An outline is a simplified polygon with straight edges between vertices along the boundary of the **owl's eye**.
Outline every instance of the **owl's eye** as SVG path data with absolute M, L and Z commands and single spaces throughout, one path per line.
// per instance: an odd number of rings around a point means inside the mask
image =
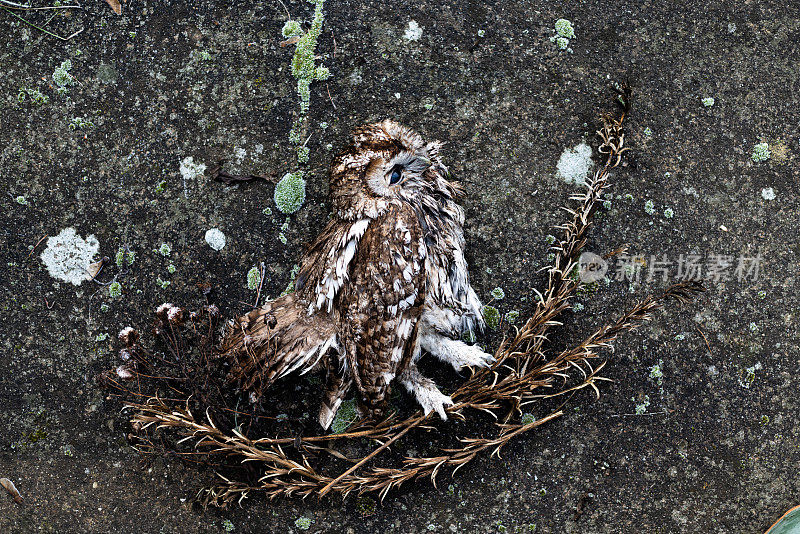
M 403 168 L 400 164 L 393 166 L 391 173 L 389 183 L 391 185 L 397 184 L 402 178 L 402 174 Z

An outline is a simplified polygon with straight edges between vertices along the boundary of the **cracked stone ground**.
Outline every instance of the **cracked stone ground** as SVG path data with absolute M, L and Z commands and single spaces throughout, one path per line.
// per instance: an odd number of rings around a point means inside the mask
M 209 180 L 209 169 L 225 158 L 232 171 L 280 176 L 298 165 L 287 137 L 299 102 L 289 70 L 292 48 L 279 46 L 287 14 L 281 2 L 125 3 L 120 17 L 99 0 L 80 10 L 18 14 L 59 35 L 81 34 L 62 42 L 0 10 L 0 182 L 2 186 L 0 374 L 0 476 L 13 479 L 25 499 L 23 506 L 0 494 L 0 531 L 18 532 L 297 532 L 308 523 L 308 532 L 761 532 L 798 500 L 800 447 L 798 379 L 798 165 L 799 9 L 782 2 L 709 2 L 678 6 L 672 2 L 328 2 L 317 51 L 332 77 L 312 85 L 307 199 L 303 207 L 287 219 L 274 208 L 273 185 L 263 182 L 227 187 Z M 266 502 L 259 496 L 229 511 L 199 511 L 190 504 L 202 481 L 195 470 L 170 458 L 142 458 L 127 445 L 125 419 L 95 386 L 94 374 L 117 363 L 115 335 L 121 325 L 146 326 L 158 302 L 202 303 L 197 282 L 211 282 L 226 317 L 241 313 L 254 298 L 245 278 L 250 267 L 266 263 L 265 294 L 281 293 L 301 250 L 327 220 L 325 168 L 352 126 L 390 116 L 446 144 L 444 158 L 466 187 L 467 241 L 475 286 L 486 301 L 495 286 L 506 290 L 499 311 L 519 310 L 524 319 L 547 256 L 547 235 L 564 218 L 560 207 L 577 187 L 558 172 L 560 156 L 587 154 L 599 111 L 610 108 L 608 83 L 627 78 L 636 93 L 626 137 L 634 151 L 613 177 L 613 199 L 601 213 L 587 248 L 601 254 L 627 244 L 630 254 L 673 261 L 687 254 L 761 257 L 758 279 L 712 279 L 706 295 L 688 308 L 671 310 L 620 342 L 605 375 L 613 379 L 599 400 L 579 394 L 570 401 L 567 415 L 511 443 L 499 458 L 481 458 L 435 488 L 426 482 L 405 486 L 377 506 L 361 499 Z M 108 287 L 85 281 L 78 286 L 52 278 L 40 257 L 47 240 L 67 228 L 97 240 L 100 254 L 113 258 L 123 244 L 137 255 L 124 274 L 112 265 L 98 277 L 106 283 L 117 274 L 122 295 L 111 299 Z M 578 300 L 584 309 L 569 314 L 553 341 L 571 343 L 666 283 L 645 276 L 637 283 L 615 280 Z M 554 27 L 560 17 L 572 21 L 575 35 L 561 51 Z M 286 9 L 298 20 L 310 20 L 312 4 L 287 0 Z M 215 252 L 203 238 L 212 227 L 225 233 L 226 246 Z M 69 59 L 66 95 L 52 75 Z M 753 149 L 766 142 L 770 158 L 754 162 Z M 410 446 L 425 449 L 424 434 Z

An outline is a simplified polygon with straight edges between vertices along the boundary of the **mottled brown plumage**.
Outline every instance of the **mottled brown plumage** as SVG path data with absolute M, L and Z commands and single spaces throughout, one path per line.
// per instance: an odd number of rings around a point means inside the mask
M 231 377 L 256 400 L 273 381 L 296 370 L 326 369 L 326 389 L 320 413 L 320 423 L 327 429 L 348 389 L 355 385 L 359 407 L 364 415 L 381 416 L 391 384 L 398 379 L 416 398 L 427 414 L 434 409 L 445 419 L 445 406 L 453 401 L 439 392 L 434 383 L 421 375 L 414 364 L 424 350 L 459 369 L 466 365 L 486 366 L 493 357 L 459 340 L 463 332 L 482 327 L 479 299 L 470 285 L 464 253 L 463 210 L 454 199 L 460 188 L 447 180 L 447 170 L 439 158 L 439 143 L 428 143 L 415 133 L 389 120 L 354 130 L 350 145 L 337 157 L 331 169 L 330 195 L 335 215 L 302 258 L 295 293 L 280 298 L 234 321 L 223 342 L 223 351 L 233 362 Z
M 421 231 L 411 206 L 391 206 L 384 217 L 395 225 L 383 224 L 370 226 L 360 241 L 354 261 L 355 268 L 348 284 L 343 286 L 339 298 L 339 308 L 347 318 L 340 328 L 340 337 L 348 342 L 343 347 L 347 363 L 359 392 L 361 403 L 375 415 L 379 414 L 390 385 L 398 373 L 406 368 L 411 360 L 414 344 L 409 342 L 417 337 L 417 325 L 425 295 L 426 285 L 424 267 L 425 252 Z

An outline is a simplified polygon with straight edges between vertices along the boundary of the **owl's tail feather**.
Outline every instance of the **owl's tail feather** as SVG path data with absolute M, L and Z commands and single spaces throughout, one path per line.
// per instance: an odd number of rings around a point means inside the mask
M 327 376 L 326 383 L 326 389 L 320 409 L 318 420 L 323 429 L 327 430 L 333 421 L 345 397 L 349 391 L 353 383 L 353 379 L 349 372 L 345 369 L 343 374 L 339 368 L 339 359 L 337 354 L 330 354 L 326 359 Z
M 238 382 L 242 390 L 250 391 L 256 400 L 276 380 L 298 370 L 303 374 L 315 368 L 331 349 L 336 348 L 337 340 L 333 324 L 318 315 L 309 317 L 304 307 L 292 293 L 266 304 L 231 322 L 221 343 L 221 355 L 231 361 L 231 369 L 228 378 L 230 382 Z

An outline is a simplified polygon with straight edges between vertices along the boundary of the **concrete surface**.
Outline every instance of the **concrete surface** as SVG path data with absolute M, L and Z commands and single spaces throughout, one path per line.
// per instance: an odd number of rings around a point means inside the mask
M 181 161 L 210 167 L 223 158 L 233 170 L 280 175 L 297 167 L 287 136 L 299 101 L 288 69 L 293 47 L 279 47 L 286 12 L 280 2 L 131 2 L 117 15 L 102 1 L 86 2 L 85 10 L 17 12 L 51 30 L 65 36 L 83 28 L 83 33 L 63 43 L 0 11 L 0 180 L 1 190 L 0 476 L 13 479 L 26 501 L 20 506 L 0 494 L 0 532 L 13 532 L 245 532 L 298 532 L 297 518 L 311 518 L 310 532 L 764 532 L 800 495 L 798 411 L 798 160 L 800 19 L 797 6 L 781 2 L 518 2 L 472 1 L 372 2 L 328 0 L 317 52 L 333 76 L 311 86 L 308 201 L 290 220 L 285 245 L 278 239 L 285 218 L 275 209 L 270 183 L 225 187 L 204 174 L 181 173 Z M 445 158 L 466 187 L 467 239 L 475 284 L 484 300 L 497 285 L 506 291 L 499 309 L 525 312 L 548 252 L 545 237 L 563 217 L 559 207 L 577 187 L 556 174 L 560 155 L 584 141 L 595 146 L 596 113 L 610 108 L 608 82 L 628 78 L 636 95 L 627 132 L 634 153 L 615 175 L 611 209 L 602 211 L 588 248 L 601 254 L 627 243 L 631 254 L 666 256 L 675 263 L 681 254 L 762 256 L 758 280 L 711 281 L 707 295 L 691 307 L 664 314 L 620 343 L 605 376 L 614 378 L 599 401 L 581 394 L 569 404 L 570 414 L 509 445 L 500 459 L 481 458 L 435 489 L 425 482 L 393 493 L 380 505 L 357 499 L 266 502 L 259 496 L 230 511 L 198 511 L 190 502 L 203 477 L 171 458 L 141 458 L 125 442 L 126 422 L 95 386 L 93 376 L 116 363 L 116 333 L 122 325 L 147 325 L 152 308 L 162 301 L 201 304 L 197 282 L 212 282 L 226 317 L 247 309 L 246 272 L 263 260 L 267 267 L 266 293 L 274 296 L 285 287 L 299 252 L 327 220 L 325 166 L 353 126 L 390 116 L 446 143 Z M 56 281 L 39 259 L 47 240 L 69 226 L 99 241 L 100 254 L 113 258 L 121 244 L 136 252 L 136 261 L 124 274 L 112 266 L 99 279 L 121 283 L 122 296 L 110 299 L 107 286 Z M 660 279 L 633 285 L 616 280 L 580 300 L 583 305 L 556 334 L 558 344 L 573 342 L 663 284 Z M 576 36 L 562 52 L 551 38 L 557 18 L 572 20 Z M 61 96 L 51 75 L 67 58 L 76 82 Z M 203 241 L 209 228 L 222 229 L 228 244 L 217 253 Z M 293 17 L 308 21 L 314 6 L 305 2 L 284 2 Z M 22 87 L 42 92 L 50 101 L 40 106 L 18 98 Z M 767 141 L 772 158 L 753 163 L 753 146 Z M 168 258 L 157 251 L 164 242 L 172 248 Z M 650 372 L 658 364 L 662 383 Z

